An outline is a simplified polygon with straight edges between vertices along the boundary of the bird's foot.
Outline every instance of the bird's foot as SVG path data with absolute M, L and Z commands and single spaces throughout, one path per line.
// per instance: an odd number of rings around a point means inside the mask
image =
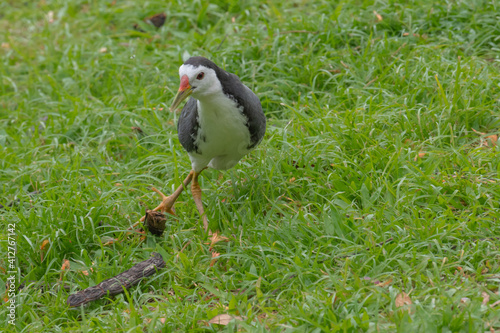
M 166 212 L 172 214 L 172 215 L 176 215 L 173 207 L 178 195 L 176 196 L 173 195 L 167 196 L 164 194 L 159 190 L 152 186 L 152 190 L 158 194 L 162 199 L 162 202 L 155 208 L 152 210 L 155 211 Z M 145 218 L 145 216 L 140 219 L 141 222 L 143 222 Z

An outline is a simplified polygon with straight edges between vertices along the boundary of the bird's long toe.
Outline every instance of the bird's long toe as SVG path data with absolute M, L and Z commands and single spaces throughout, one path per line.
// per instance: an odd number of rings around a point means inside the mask
M 158 206 L 153 209 L 153 211 L 157 211 L 171 213 L 169 214 L 175 215 L 175 211 L 173 207 L 175 203 L 176 198 L 173 197 L 173 195 L 167 196 L 164 194 L 159 190 L 154 187 L 150 188 L 155 192 L 161 197 L 162 201 Z M 142 223 L 145 219 L 144 215 L 140 220 Z
M 184 189 L 191 181 L 193 179 L 194 171 L 191 171 L 180 186 L 168 197 L 159 190 L 152 186 L 152 190 L 158 194 L 161 197 L 162 201 L 157 207 L 152 210 L 157 211 L 166 212 L 175 215 L 174 204 L 177 199 L 183 191 Z M 146 217 L 142 217 L 140 221 L 143 222 Z
M 175 215 L 174 205 L 177 198 L 173 195 L 167 196 L 157 189 L 153 187 L 152 186 L 152 190 L 158 194 L 162 199 L 162 201 L 157 207 L 152 210 L 154 211 L 158 211 L 170 213 L 170 214 Z

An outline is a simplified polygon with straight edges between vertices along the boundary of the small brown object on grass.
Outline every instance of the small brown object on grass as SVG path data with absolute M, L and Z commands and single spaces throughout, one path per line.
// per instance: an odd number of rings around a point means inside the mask
M 157 28 L 159 28 L 164 25 L 164 24 L 166 20 L 166 14 L 164 13 L 159 13 L 146 18 L 143 20 L 147 23 L 150 23 L 156 27 Z
M 157 211 L 147 210 L 145 216 L 145 223 L 144 225 L 153 235 L 160 236 L 162 235 L 165 229 L 166 225 L 166 219 L 165 214 L 161 213 L 163 212 Z
M 166 20 L 166 14 L 164 13 L 159 13 L 154 15 L 153 15 L 144 19 L 143 21 L 148 24 L 150 24 L 156 27 L 157 28 L 159 28 L 163 26 Z M 145 32 L 137 23 L 133 25 L 134 29 L 141 32 Z

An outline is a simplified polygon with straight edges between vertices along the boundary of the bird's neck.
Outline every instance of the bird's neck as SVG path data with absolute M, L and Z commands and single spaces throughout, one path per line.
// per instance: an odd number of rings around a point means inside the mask
M 201 117 L 210 113 L 210 114 L 222 112 L 226 112 L 232 109 L 236 109 L 236 103 L 231 99 L 225 95 L 221 91 L 221 93 L 212 94 L 208 96 L 204 96 L 200 98 L 197 98 L 198 102 L 198 109 Z

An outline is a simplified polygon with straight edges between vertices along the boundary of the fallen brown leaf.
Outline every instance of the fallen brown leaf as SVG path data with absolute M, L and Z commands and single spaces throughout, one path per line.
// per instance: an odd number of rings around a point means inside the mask
M 500 300 L 497 301 L 490 305 L 491 308 L 493 308 L 500 304 Z
M 377 22 L 381 22 L 383 19 L 383 18 L 378 12 L 374 11 L 373 12 L 375 15 L 377 19 Z
M 392 278 L 390 278 L 390 279 L 384 282 L 381 282 L 377 280 L 378 281 L 374 281 L 374 284 L 380 287 L 384 287 L 392 283 Z
M 63 263 L 61 267 L 60 280 L 62 280 L 62 278 L 65 273 L 65 271 L 69 270 L 70 268 L 70 264 L 69 260 L 65 259 L 64 258 Z
M 425 33 L 424 35 L 416 34 L 414 32 L 413 36 L 419 38 L 427 39 L 428 37 Z M 403 36 L 406 37 L 410 35 L 407 31 L 406 33 L 403 33 Z
M 485 137 L 490 140 L 492 146 L 496 146 L 497 145 L 498 137 L 497 135 L 492 135 Z
M 417 161 L 418 158 L 423 158 L 426 154 L 425 152 L 421 151 L 415 156 L 414 161 Z
M 47 239 L 43 241 L 41 246 L 40 247 L 41 250 L 45 250 L 46 246 L 51 242 Z
M 395 303 L 396 307 L 402 307 L 406 305 L 411 305 L 412 303 L 411 299 L 410 299 L 409 295 L 404 292 L 402 292 L 396 296 Z
M 483 298 L 482 303 L 483 305 L 487 305 L 488 301 L 489 303 L 490 297 L 488 293 L 483 291 L 482 294 L 481 294 Z
M 209 250 L 211 251 L 215 245 L 217 243 L 221 241 L 228 241 L 229 239 L 227 237 L 221 236 L 218 235 L 218 232 L 215 232 L 211 237 L 210 239 L 211 241 Z
M 111 239 L 103 244 L 103 246 L 108 246 L 120 240 L 116 239 L 112 238 L 114 239 Z M 142 233 L 144 233 L 143 231 Z
M 495 134 L 491 135 L 487 135 L 487 133 L 485 133 L 478 131 L 473 128 L 472 129 L 473 131 L 478 134 L 482 136 L 485 136 L 486 139 L 481 139 L 481 146 L 490 147 L 488 146 L 494 147 L 497 145 L 498 139 L 498 135 Z
M 7 281 L 6 286 L 6 288 L 5 293 L 3 299 L 4 303 L 7 303 L 9 300 L 8 294 L 9 292 L 9 284 Z
M 131 130 L 137 133 L 142 134 L 144 133 L 142 129 L 139 127 L 133 126 L 135 127 L 131 127 Z
M 211 256 L 212 258 L 211 262 L 210 263 L 210 267 L 213 267 L 216 261 L 217 261 L 217 257 L 221 256 L 220 255 L 220 253 L 216 252 L 212 252 Z
M 49 243 L 51 242 L 47 239 L 43 241 L 41 247 L 40 245 L 41 255 L 41 259 L 42 263 L 44 259 L 44 255 L 46 250 L 47 245 L 51 244 Z
M 61 267 L 61 271 L 69 270 L 70 266 L 70 264 L 69 260 L 65 259 L 64 258 L 63 263 Z
M 238 316 L 234 316 L 227 314 L 221 314 L 219 315 L 218 315 L 209 320 L 209 323 L 212 324 L 224 325 L 225 326 L 227 325 L 233 320 L 243 321 L 245 319 L 242 317 Z

